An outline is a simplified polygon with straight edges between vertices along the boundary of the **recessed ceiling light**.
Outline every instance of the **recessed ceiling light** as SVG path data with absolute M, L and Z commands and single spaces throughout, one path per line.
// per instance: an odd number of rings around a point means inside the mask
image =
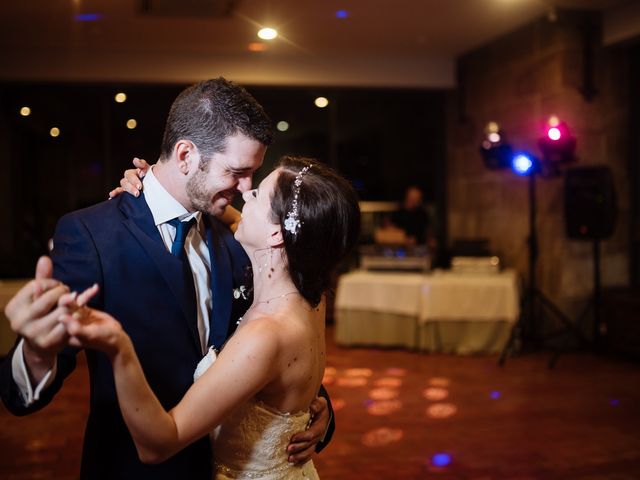
M 52 127 L 49 132 L 51 137 L 58 137 L 60 134 L 60 129 L 56 127 Z
M 137 122 L 134 118 L 127 120 L 126 124 L 127 128 L 131 130 L 136 128 L 137 126 Z
M 252 52 L 259 52 L 266 51 L 268 47 L 265 43 L 259 42 L 253 42 L 248 45 L 248 50 Z
M 123 103 L 126 101 L 127 97 L 125 93 L 121 92 L 120 92 L 116 94 L 114 98 L 117 103 Z
M 321 108 L 325 108 L 329 103 L 328 99 L 324 97 L 317 97 L 314 102 L 317 107 Z
M 289 125 L 288 122 L 284 121 L 279 121 L 276 126 L 277 130 L 282 132 L 286 131 L 289 129 Z
M 278 32 L 274 29 L 272 28 L 267 27 L 260 29 L 258 32 L 258 37 L 264 40 L 271 40 L 277 37 L 278 36 Z
M 30 115 L 31 114 L 31 110 L 30 107 L 26 106 L 23 106 L 20 110 L 20 115 L 25 117 Z

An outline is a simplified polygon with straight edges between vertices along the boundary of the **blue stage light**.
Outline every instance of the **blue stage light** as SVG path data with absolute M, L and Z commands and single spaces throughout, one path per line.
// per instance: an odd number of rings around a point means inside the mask
M 449 454 L 445 453 L 435 453 L 431 458 L 431 464 L 437 467 L 444 467 L 450 464 L 451 462 L 451 457 Z
M 348 13 L 346 10 L 338 10 L 336 13 L 336 17 L 342 19 L 347 18 L 349 14 Z
M 523 176 L 531 174 L 534 167 L 534 163 L 533 159 L 528 154 L 521 153 L 514 156 L 512 162 L 512 167 L 516 174 L 523 175 Z
M 102 19 L 102 15 L 97 13 L 82 13 L 75 16 L 75 20 L 78 22 L 86 22 L 97 21 L 101 19 Z

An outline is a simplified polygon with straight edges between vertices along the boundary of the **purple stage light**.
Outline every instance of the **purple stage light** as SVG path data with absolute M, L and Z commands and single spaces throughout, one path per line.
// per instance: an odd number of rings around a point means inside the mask
M 83 13 L 75 15 L 75 20 L 78 22 L 89 22 L 101 20 L 103 16 L 101 14 L 95 13 Z
M 451 457 L 449 454 L 442 452 L 434 454 L 431 458 L 431 464 L 437 467 L 444 467 L 448 466 L 451 462 Z

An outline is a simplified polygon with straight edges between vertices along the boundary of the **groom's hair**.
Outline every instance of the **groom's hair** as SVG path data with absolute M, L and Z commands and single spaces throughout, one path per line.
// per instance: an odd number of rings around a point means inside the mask
M 176 143 L 182 139 L 189 140 L 195 144 L 201 155 L 200 169 L 207 171 L 209 161 L 214 154 L 225 150 L 227 137 L 240 133 L 260 142 L 266 146 L 273 142 L 273 128 L 269 118 L 260 104 L 242 87 L 220 77 L 215 79 L 200 82 L 190 86 L 181 92 L 172 104 L 167 120 L 162 142 L 160 160 L 165 161 L 169 159 Z
M 284 251 L 290 275 L 296 287 L 303 297 L 314 307 L 320 303 L 323 294 L 330 289 L 336 269 L 358 242 L 360 227 L 360 213 L 357 194 L 349 182 L 329 167 L 314 159 L 286 156 L 281 158 L 278 167 L 280 171 L 271 200 L 272 221 L 281 226 L 284 240 Z M 285 220 L 291 217 L 294 210 L 294 201 L 297 201 L 297 215 L 293 216 L 300 221 L 299 227 L 293 231 L 285 229 Z M 299 186 L 295 185 L 296 179 L 300 180 Z M 305 171 L 300 173 L 304 167 L 310 167 Z

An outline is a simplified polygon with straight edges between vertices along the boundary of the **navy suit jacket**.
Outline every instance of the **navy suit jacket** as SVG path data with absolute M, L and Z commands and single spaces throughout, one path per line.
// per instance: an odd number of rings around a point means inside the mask
M 171 255 L 164 245 L 144 197 L 122 196 L 66 215 L 58 223 L 54 237 L 54 277 L 69 285 L 72 290 L 81 291 L 97 281 L 101 290 L 91 305 L 107 312 L 120 321 L 132 340 L 149 384 L 165 408 L 170 409 L 178 403 L 193 382 L 193 372 L 202 355 L 197 327 L 196 299 L 191 276 L 182 261 Z M 141 463 L 119 409 L 110 361 L 100 352 L 86 350 L 90 378 L 90 411 L 85 434 L 81 472 L 82 479 L 173 479 L 210 480 L 212 476 L 209 438 L 201 439 L 159 465 L 146 465 Z M 244 251 L 234 238 L 230 230 L 213 218 L 206 218 L 207 243 L 210 251 L 213 310 L 210 317 L 212 333 L 223 331 L 227 336 L 233 333 L 238 319 L 250 304 L 249 300 L 233 298 L 232 289 L 247 284 L 246 270 L 250 263 Z M 57 374 L 54 382 L 34 405 L 25 408 L 11 374 L 12 350 L 0 367 L 0 393 L 7 408 L 17 415 L 24 415 L 40 409 L 49 403 L 62 386 L 63 380 L 75 369 L 77 349 L 67 347 L 59 354 Z

